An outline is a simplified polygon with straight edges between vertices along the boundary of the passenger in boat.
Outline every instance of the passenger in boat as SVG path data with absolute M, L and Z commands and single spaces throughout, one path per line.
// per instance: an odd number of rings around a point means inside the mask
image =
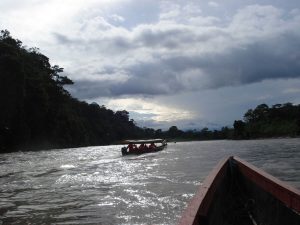
M 143 142 L 139 147 L 138 149 L 141 151 L 143 151 L 147 149 L 147 147 Z
M 133 152 L 134 150 L 133 144 L 131 143 L 129 143 L 127 147 L 127 148 L 129 152 Z
M 129 143 L 129 146 L 128 144 L 127 148 L 129 151 L 130 152 L 135 152 L 137 150 L 137 146 L 135 144 Z
M 150 150 L 152 150 L 156 148 L 156 144 L 155 146 L 154 142 L 151 142 L 150 146 L 149 147 Z
M 141 145 L 137 148 L 140 150 L 143 150 L 144 146 L 143 142 L 142 144 L 139 144 Z

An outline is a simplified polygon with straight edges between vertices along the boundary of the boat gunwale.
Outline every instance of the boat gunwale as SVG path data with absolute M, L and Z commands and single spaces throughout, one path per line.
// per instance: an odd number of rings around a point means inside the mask
M 269 193 L 286 205 L 288 207 L 294 210 L 300 214 L 300 191 L 292 186 L 284 182 L 262 170 L 243 160 L 238 157 L 233 157 L 233 158 L 237 165 L 240 172 L 254 183 L 265 191 Z
M 178 225 L 192 225 L 199 224 L 199 220 L 201 217 L 206 215 L 208 211 L 213 199 L 213 195 L 222 179 L 226 174 L 226 170 L 229 163 L 229 159 L 233 157 L 228 157 L 220 161 L 213 169 L 205 179 L 193 198 L 192 198 L 184 212 L 181 217 Z
M 226 170 L 227 166 L 230 166 L 231 160 L 238 166 L 238 170 L 247 178 L 251 180 L 254 184 L 258 186 L 268 193 L 272 195 L 288 207 L 300 214 L 300 191 L 288 184 L 278 179 L 264 171 L 241 159 L 238 157 L 231 156 L 220 161 L 213 169 L 205 179 L 203 183 L 199 188 L 195 195 L 190 201 L 187 207 L 184 211 L 179 221 L 178 225 L 193 225 L 200 224 L 200 218 L 206 216 L 210 206 L 213 200 L 213 196 L 216 190 L 218 185 L 226 174 Z

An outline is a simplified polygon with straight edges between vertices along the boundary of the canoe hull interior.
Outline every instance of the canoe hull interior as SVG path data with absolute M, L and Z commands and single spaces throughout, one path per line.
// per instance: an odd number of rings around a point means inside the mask
M 203 185 L 192 200 L 182 217 L 179 223 L 181 225 L 193 225 L 197 224 L 206 225 L 274 225 L 300 225 L 300 196 L 298 190 L 291 188 L 269 175 L 250 165 L 245 165 L 245 162 L 239 159 L 230 158 L 222 163 L 208 176 Z

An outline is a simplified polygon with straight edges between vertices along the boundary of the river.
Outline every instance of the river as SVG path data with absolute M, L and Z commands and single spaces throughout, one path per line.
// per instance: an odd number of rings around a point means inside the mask
M 105 225 L 114 224 L 164 224 L 169 225 L 176 224 L 181 213 L 206 176 L 219 160 L 230 155 L 236 155 L 275 176 L 300 189 L 300 139 L 271 139 L 269 140 L 232 141 L 213 141 L 170 143 L 166 149 L 160 152 L 136 156 L 130 156 L 122 157 L 120 151 L 121 146 L 104 146 L 33 152 L 19 152 L 0 155 L 0 224 L 101 224 Z

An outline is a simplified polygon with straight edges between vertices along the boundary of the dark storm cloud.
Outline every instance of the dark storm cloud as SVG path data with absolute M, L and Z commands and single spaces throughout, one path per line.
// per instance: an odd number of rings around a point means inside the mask
M 76 96 L 81 99 L 91 99 L 99 97 L 99 96 L 104 97 L 108 97 L 124 95 L 151 95 L 168 94 L 165 90 L 154 85 L 149 85 L 144 81 L 132 80 L 131 82 L 130 80 L 125 83 L 118 83 L 114 81 L 99 81 L 81 80 L 77 80 L 73 86 L 68 88 L 69 91 Z
M 189 58 L 180 58 L 181 63 L 178 63 L 178 59 L 174 61 L 171 59 L 169 63 L 174 64 L 174 67 L 181 71 L 185 70 L 187 66 L 192 67 L 196 67 L 202 70 L 210 83 L 202 88 L 215 88 L 234 85 L 248 84 L 250 83 L 259 82 L 268 79 L 284 79 L 300 77 L 300 40 L 298 37 L 291 35 L 286 35 L 283 37 L 279 37 L 277 40 L 258 42 L 251 44 L 245 48 L 238 48 L 218 54 L 209 54 L 191 59 Z
M 109 47 L 109 53 L 111 54 L 114 52 L 126 51 L 135 48 L 135 44 L 132 43 L 127 39 L 121 36 L 117 36 L 109 37 L 101 39 L 92 39 L 87 41 L 79 38 L 75 39 L 74 38 L 72 39 L 65 35 L 60 34 L 58 33 L 54 33 L 53 35 L 56 40 L 59 44 L 65 45 L 76 46 L 76 45 L 89 50 L 92 48 L 95 50 L 98 49 L 101 51 L 104 49 L 108 49 L 106 48 Z M 106 52 L 102 52 L 103 55 Z
M 185 28 L 177 28 L 175 27 L 171 29 L 162 30 L 152 29 L 150 28 L 142 29 L 138 35 L 135 39 L 135 42 L 139 43 L 141 46 L 156 47 L 158 46 L 166 48 L 175 48 L 181 45 L 181 43 L 185 43 L 192 40 L 193 36 L 190 35 L 190 30 L 189 30 Z
M 208 74 L 210 75 L 211 81 L 211 88 L 232 85 L 248 84 L 250 83 L 259 82 L 268 79 L 284 79 L 300 77 L 300 39 L 295 40 L 295 37 L 287 37 L 283 40 L 277 40 L 274 42 L 270 42 L 266 41 L 249 45 L 246 49 L 235 49 L 228 53 L 215 56 L 210 56 L 207 65 L 203 65 L 202 69 Z
M 57 42 L 61 44 L 68 44 L 72 42 L 75 42 L 73 41 L 72 41 L 65 35 L 60 34 L 55 32 L 54 34 L 53 32 L 53 35 Z

